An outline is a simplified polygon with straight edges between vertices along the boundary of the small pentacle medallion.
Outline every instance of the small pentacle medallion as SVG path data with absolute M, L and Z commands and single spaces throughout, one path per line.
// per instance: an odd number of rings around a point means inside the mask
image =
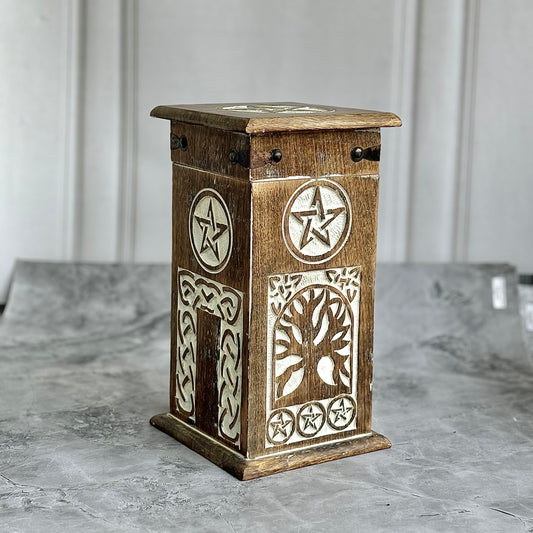
M 229 261 L 232 249 L 233 231 L 229 211 L 225 202 L 218 192 L 212 189 L 207 188 L 200 191 L 193 200 L 189 214 L 189 235 L 191 244 L 195 257 L 203 269 L 211 273 L 217 273 L 223 270 Z
M 351 208 L 348 196 L 342 187 L 331 180 L 322 179 L 309 181 L 297 189 L 290 198 L 284 211 L 282 228 L 284 241 L 291 254 L 302 262 L 309 263 L 319 263 L 324 262 L 336 255 L 343 247 L 349 235 L 351 227 Z
M 297 417 L 297 430 L 299 434 L 305 437 L 314 437 L 322 428 L 326 419 L 326 411 L 322 404 L 318 402 L 311 402 L 304 405 L 299 411 Z
M 295 421 L 293 413 L 286 409 L 282 409 L 273 412 L 269 418 L 267 424 L 267 438 L 270 443 L 276 445 L 286 443 L 294 433 L 295 427 Z
M 328 423 L 334 430 L 342 430 L 348 427 L 353 421 L 357 412 L 356 403 L 352 397 L 348 395 L 341 395 L 332 400 L 328 407 L 327 413 Z

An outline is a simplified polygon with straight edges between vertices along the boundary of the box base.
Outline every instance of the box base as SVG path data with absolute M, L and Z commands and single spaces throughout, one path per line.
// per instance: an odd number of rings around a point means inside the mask
M 382 435 L 373 432 L 368 435 L 309 447 L 276 454 L 268 455 L 253 459 L 248 459 L 240 454 L 182 421 L 170 413 L 162 413 L 151 418 L 150 424 L 173 437 L 236 477 L 241 480 L 248 480 L 314 464 L 388 448 L 392 445 L 389 440 Z

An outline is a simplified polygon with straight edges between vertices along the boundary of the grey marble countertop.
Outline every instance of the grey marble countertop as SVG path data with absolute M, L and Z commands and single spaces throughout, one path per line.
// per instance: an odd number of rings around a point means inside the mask
M 150 416 L 167 410 L 169 371 L 169 270 L 168 266 L 63 264 L 18 262 L 7 306 L 0 323 L 0 532 L 98 532 L 227 531 L 296 532 L 411 531 L 533 532 L 533 367 L 524 343 L 519 311 L 516 270 L 506 265 L 380 265 L 377 270 L 373 428 L 391 438 L 392 449 L 322 464 L 243 483 L 148 424 Z M 504 309 L 493 309 L 491 284 L 494 277 L 506 279 L 507 304 Z

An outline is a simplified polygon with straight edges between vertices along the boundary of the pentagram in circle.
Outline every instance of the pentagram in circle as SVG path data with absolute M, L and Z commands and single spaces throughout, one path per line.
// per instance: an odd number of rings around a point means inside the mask
M 288 441 L 293 434 L 295 429 L 295 421 L 293 413 L 287 409 L 282 409 L 273 412 L 269 418 L 267 425 L 267 437 L 270 443 L 275 444 L 283 444 Z
M 356 404 L 353 398 L 348 395 L 342 395 L 337 397 L 329 404 L 327 412 L 328 423 L 333 429 L 340 430 L 347 428 L 353 421 L 357 412 Z
M 222 271 L 226 266 L 231 254 L 233 233 L 229 211 L 225 202 L 218 192 L 212 189 L 203 189 L 197 194 L 192 203 L 189 215 L 189 233 L 192 249 L 197 260 L 204 269 L 212 274 Z
M 311 402 L 304 405 L 299 411 L 297 417 L 297 429 L 299 434 L 305 437 L 311 437 L 317 434 L 322 428 L 326 419 L 326 411 L 320 402 Z
M 334 113 L 336 109 L 315 106 L 283 104 L 243 104 L 239 105 L 234 105 L 222 106 L 221 109 L 228 111 L 247 113 L 268 114 L 287 114 L 294 115 L 307 114 Z
M 283 238 L 291 254 L 301 261 L 308 263 L 320 263 L 326 261 L 338 253 L 344 245 L 349 235 L 351 227 L 351 208 L 347 194 L 342 187 L 333 181 L 323 179 L 310 181 L 299 188 L 294 192 L 286 206 L 283 218 Z

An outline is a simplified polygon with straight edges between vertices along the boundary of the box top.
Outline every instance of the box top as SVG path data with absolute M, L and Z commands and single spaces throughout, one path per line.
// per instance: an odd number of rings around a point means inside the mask
M 183 105 L 164 105 L 158 106 L 151 111 L 151 116 L 166 119 L 214 127 L 226 130 L 250 133 L 259 133 L 283 131 L 339 129 L 355 129 L 402 126 L 400 118 L 393 113 L 361 109 L 307 104 L 295 102 L 280 102 L 268 103 L 239 103 Z

